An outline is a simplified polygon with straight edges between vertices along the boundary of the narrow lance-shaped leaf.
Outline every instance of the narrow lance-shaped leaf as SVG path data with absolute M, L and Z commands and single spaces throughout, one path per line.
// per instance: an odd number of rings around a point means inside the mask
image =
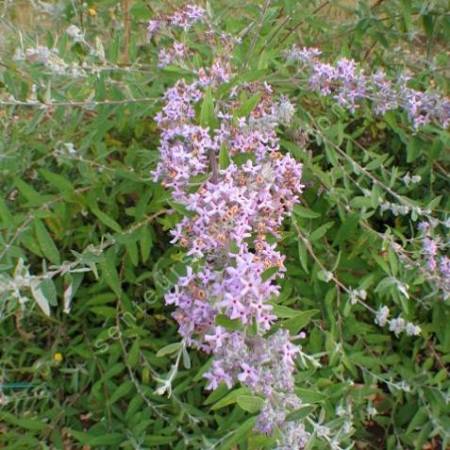
M 38 282 L 32 282 L 30 287 L 33 296 L 39 306 L 44 313 L 45 315 L 50 316 L 50 308 L 48 299 L 45 297 L 40 287 L 40 283 Z
M 47 230 L 44 224 L 39 219 L 35 219 L 34 223 L 36 234 L 37 239 L 41 250 L 45 257 L 51 262 L 56 265 L 60 265 L 60 256 L 57 248 L 53 240 Z
M 115 264 L 115 259 L 113 254 L 109 250 L 104 256 L 104 258 L 100 261 L 99 265 L 101 269 L 103 279 L 119 298 L 122 294 L 121 283 Z
M 211 129 L 216 128 L 217 124 L 217 120 L 215 116 L 214 109 L 214 102 L 212 93 L 210 89 L 208 89 L 205 94 L 203 100 L 201 107 L 200 116 L 200 122 L 201 126 L 205 127 L 209 127 Z

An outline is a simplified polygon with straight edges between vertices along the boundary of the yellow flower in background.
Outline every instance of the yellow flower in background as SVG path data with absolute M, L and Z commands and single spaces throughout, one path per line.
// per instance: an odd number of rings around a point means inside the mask
M 53 356 L 54 361 L 58 362 L 58 363 L 63 361 L 63 356 L 60 352 L 56 352 Z
M 95 8 L 89 8 L 88 10 L 88 14 L 92 17 L 96 16 L 97 12 L 96 12 Z

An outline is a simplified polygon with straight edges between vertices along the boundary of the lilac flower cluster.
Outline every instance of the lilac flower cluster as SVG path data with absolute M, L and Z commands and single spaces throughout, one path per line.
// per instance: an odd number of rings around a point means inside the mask
M 162 27 L 175 27 L 183 29 L 184 31 L 188 31 L 195 23 L 200 22 L 206 18 L 206 12 L 201 6 L 189 4 L 176 11 L 171 15 L 165 15 L 149 21 L 147 31 L 148 38 L 151 39 Z
M 86 75 L 83 67 L 76 63 L 68 64 L 60 57 L 57 48 L 49 48 L 41 45 L 28 48 L 24 51 L 21 47 L 17 48 L 14 57 L 14 61 L 26 61 L 33 64 L 35 63 L 44 65 L 46 67 L 55 75 L 66 75 L 74 77 L 82 77 Z
M 308 69 L 309 87 L 314 91 L 326 96 L 331 95 L 341 106 L 354 112 L 359 106 L 363 100 L 370 100 L 375 114 L 382 114 L 390 110 L 403 109 L 407 114 L 415 129 L 432 122 L 440 124 L 444 129 L 450 125 L 450 100 L 435 93 L 429 92 L 422 92 L 408 87 L 409 76 L 403 75 L 394 82 L 388 79 L 384 71 L 380 70 L 373 74 L 367 74 L 352 60 L 345 58 L 341 58 L 333 65 L 321 62 L 319 58 L 321 53 L 318 49 L 310 48 L 299 48 L 295 46 L 287 52 L 287 60 L 291 62 L 300 62 Z
M 450 295 L 450 259 L 447 255 L 443 254 L 449 245 L 448 236 L 446 241 L 437 236 L 436 223 L 424 221 L 420 223 L 418 227 L 421 234 L 422 251 L 424 256 L 427 270 L 432 274 L 444 297 L 446 300 Z M 447 225 L 445 222 L 443 226 Z
M 228 33 L 221 33 L 218 35 L 211 23 L 207 19 L 206 12 L 203 8 L 196 5 L 189 4 L 176 11 L 171 15 L 160 16 L 148 22 L 148 37 L 151 38 L 163 29 L 182 29 L 187 32 L 192 26 L 198 22 L 203 22 L 206 26 L 203 35 L 209 45 L 217 47 L 218 41 L 223 48 L 221 56 L 219 54 L 208 68 L 192 69 L 197 72 L 198 79 L 197 84 L 203 88 L 208 86 L 215 87 L 219 85 L 230 81 L 232 74 L 229 56 L 236 43 L 241 41 Z M 184 42 L 174 41 L 170 47 L 164 47 L 159 50 L 158 57 L 158 67 L 163 68 L 171 64 L 180 64 L 188 65 L 189 60 L 193 53 Z
M 229 63 L 226 59 L 222 57 L 223 58 L 217 58 L 213 63 L 208 69 L 202 68 L 198 71 L 199 82 L 202 87 L 212 86 L 214 87 L 227 82 L 231 80 L 232 74 L 231 67 Z
M 291 156 L 280 153 L 276 127 L 292 113 L 285 97 L 276 103 L 269 85 L 256 83 L 242 85 L 232 90 L 228 99 L 222 100 L 215 113 L 220 123 L 215 130 L 200 126 L 196 120 L 195 107 L 202 97 L 203 87 L 227 81 L 230 70 L 223 62 L 199 73 L 199 79 L 188 85 L 183 79 L 165 93 L 162 111 L 155 117 L 161 132 L 160 161 L 154 173 L 155 178 L 171 189 L 174 199 L 184 205 L 189 213 L 172 231 L 173 243 L 178 243 L 194 261 L 165 298 L 166 303 L 176 307 L 173 316 L 186 343 L 211 354 L 213 358 L 211 367 L 204 375 L 208 382 L 207 389 L 216 389 L 222 382 L 230 388 L 238 382 L 253 393 L 266 399 L 256 426 L 262 433 L 279 433 L 281 448 L 302 448 L 309 436 L 301 424 L 285 421 L 289 412 L 298 408 L 301 403 L 294 393 L 295 360 L 300 351 L 300 346 L 293 345 L 286 329 L 268 333 L 276 319 L 271 302 L 279 295 L 279 287 L 273 282 L 284 273 L 284 257 L 276 248 L 275 240 L 279 238 L 283 218 L 290 214 L 303 188 L 301 183 L 302 167 Z M 236 117 L 235 111 L 241 106 L 239 99 L 257 94 L 260 98 L 248 117 Z M 217 161 L 219 152 L 226 150 L 230 162 L 220 168 Z M 239 324 L 231 330 L 220 324 L 220 316 Z M 283 117 L 276 117 L 282 103 L 284 110 Z
M 207 389 L 215 389 L 222 382 L 231 387 L 238 382 L 248 387 L 254 392 L 268 398 L 280 393 L 288 393 L 293 391 L 293 379 L 290 375 L 295 368 L 294 359 L 300 349 L 290 342 L 289 335 L 286 330 L 280 330 L 267 338 L 261 334 L 253 336 L 242 331 L 231 332 L 220 326 L 215 326 L 213 334 L 206 335 L 205 340 L 214 356 L 214 361 L 212 367 L 205 376 L 209 383 Z M 292 401 L 294 407 L 300 407 L 299 401 L 297 397 Z M 265 428 L 271 424 L 264 424 Z M 266 431 L 271 433 L 271 429 Z M 286 398 L 290 396 L 285 394 Z
M 158 60 L 158 67 L 163 68 L 175 62 L 183 61 L 189 54 L 188 48 L 184 44 L 179 42 L 175 42 L 172 47 L 167 49 L 163 48 L 159 51 Z
M 393 332 L 398 337 L 403 331 L 409 336 L 415 336 L 421 334 L 421 328 L 411 322 L 406 321 L 405 319 L 399 316 L 399 317 L 392 319 L 388 319 L 390 312 L 388 306 L 381 306 L 377 312 L 375 319 L 375 323 L 381 327 L 384 327 L 387 323 L 389 326 L 389 330 Z

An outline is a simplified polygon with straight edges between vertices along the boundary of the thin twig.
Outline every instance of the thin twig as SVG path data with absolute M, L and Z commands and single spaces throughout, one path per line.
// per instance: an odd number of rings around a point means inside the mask
M 65 102 L 57 101 L 48 103 L 44 103 L 35 101 L 22 101 L 18 100 L 8 101 L 0 101 L 0 106 L 12 106 L 35 107 L 44 109 L 54 107 L 93 107 L 101 105 L 118 105 L 138 103 L 157 102 L 157 98 L 141 98 L 137 99 L 113 100 L 96 101 L 92 100 L 82 101 L 69 101 Z
M 123 21 L 124 27 L 124 41 L 123 62 L 128 65 L 129 59 L 129 47 L 131 30 L 130 25 L 130 19 L 129 14 L 130 4 L 131 0 L 122 0 L 122 7 L 124 15 Z
M 219 176 L 218 163 L 216 155 L 214 150 L 212 149 L 210 150 L 209 151 L 209 157 L 211 172 L 212 172 L 211 179 L 212 183 L 217 184 L 219 180 Z
M 297 30 L 304 23 L 305 19 L 306 18 L 302 18 L 302 19 L 296 26 L 289 30 L 287 34 L 281 39 L 280 44 L 282 44 L 288 39 L 291 34 Z M 316 8 L 312 13 L 313 16 L 319 12 L 331 2 L 327 0 Z

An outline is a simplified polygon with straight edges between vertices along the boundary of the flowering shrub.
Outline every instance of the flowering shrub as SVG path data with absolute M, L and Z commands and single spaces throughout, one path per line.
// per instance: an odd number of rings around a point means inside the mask
M 174 239 L 170 242 L 179 242 L 187 251 L 186 255 L 205 262 L 196 273 L 191 266 L 187 266 L 187 274 L 179 279 L 172 292 L 165 294 L 166 303 L 177 307 L 174 315 L 185 342 L 214 355 L 211 367 L 204 375 L 208 382 L 207 389 L 215 389 L 223 382 L 230 388 L 238 382 L 266 398 L 264 409 L 258 420 L 257 429 L 270 434 L 276 426 L 280 428 L 283 440 L 288 436 L 293 446 L 296 440 L 305 441 L 304 433 L 293 439 L 292 433 L 284 433 L 285 418 L 291 408 L 300 407 L 300 400 L 293 394 L 295 358 L 300 349 L 291 343 L 288 332 L 280 330 L 268 338 L 264 336 L 276 319 L 270 300 L 279 295 L 279 287 L 273 281 L 279 270 L 285 271 L 282 256 L 268 240 L 268 236 L 278 237 L 283 217 L 291 213 L 301 191 L 301 166 L 289 155 L 281 155 L 276 132 L 278 107 L 273 103 L 271 86 L 250 84 L 232 89 L 228 99 L 221 99 L 221 111 L 213 111 L 210 90 L 205 96 L 199 88 L 218 84 L 230 78 L 222 68 L 219 78 L 213 69 L 191 84 L 180 81 L 166 91 L 162 113 L 155 118 L 162 131 L 161 160 L 155 172 L 156 179 L 162 179 L 164 185 L 172 188 L 175 199 L 184 205 L 189 213 L 172 232 Z M 203 98 L 200 123 L 212 123 L 215 112 L 220 119 L 213 136 L 209 136 L 209 129 L 192 123 L 195 117 L 194 104 Z M 255 103 L 248 120 L 238 114 L 247 103 L 237 100 L 248 92 Z M 244 328 L 232 331 L 216 324 L 220 314 L 228 319 L 237 321 Z M 194 176 L 207 176 L 197 187 L 189 184 Z M 240 164 L 228 159 L 246 155 L 248 159 Z M 220 168 L 216 161 L 221 151 L 225 161 Z
M 449 297 L 448 132 L 450 103 L 445 93 L 446 6 L 443 1 L 424 6 L 419 2 L 361 2 L 344 18 L 334 19 L 329 3 L 283 1 L 176 4 L 125 0 L 87 3 L 33 4 L 33 12 L 50 31 L 9 28 L 3 44 L 6 57 L 0 71 L 0 118 L 5 130 L 1 139 L 0 260 L 0 312 L 2 347 L 0 371 L 0 444 L 6 448 L 48 448 L 300 449 L 444 449 L 450 444 L 448 428 Z M 7 3 L 2 14 L 13 24 L 18 11 Z

